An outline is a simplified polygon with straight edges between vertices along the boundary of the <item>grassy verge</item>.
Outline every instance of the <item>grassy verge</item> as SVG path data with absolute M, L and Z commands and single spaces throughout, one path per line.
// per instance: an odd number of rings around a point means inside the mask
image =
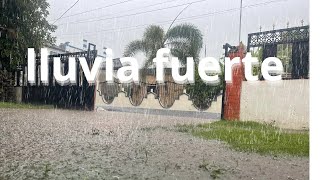
M 187 132 L 192 134 L 192 135 L 206 139 L 215 139 L 227 142 L 232 147 L 237 150 L 241 151 L 250 152 L 254 152 L 262 154 L 268 154 L 275 155 L 284 154 L 296 156 L 309 156 L 309 131 L 290 131 L 281 129 L 270 125 L 253 122 L 225 121 L 219 121 L 215 122 L 206 124 L 201 124 L 196 126 L 190 125 L 178 125 L 177 127 L 179 132 Z
M 10 108 L 27 109 L 50 109 L 55 107 L 51 105 L 43 105 L 31 104 L 21 103 L 5 102 L 0 102 L 0 108 Z

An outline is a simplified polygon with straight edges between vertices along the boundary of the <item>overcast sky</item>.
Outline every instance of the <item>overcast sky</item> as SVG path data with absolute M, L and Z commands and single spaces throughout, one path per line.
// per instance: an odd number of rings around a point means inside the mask
M 219 59 L 223 52 L 222 46 L 226 43 L 233 45 L 237 45 L 239 30 L 239 14 L 240 0 L 93 0 L 80 0 L 77 4 L 60 19 L 55 24 L 59 26 L 54 35 L 57 36 L 57 45 L 64 42 L 69 41 L 73 45 L 81 48 L 83 39 L 97 45 L 98 53 L 102 54 L 102 47 L 112 48 L 115 57 L 122 57 L 125 46 L 131 41 L 137 39 L 141 39 L 144 30 L 147 25 L 156 24 L 161 25 L 166 31 L 171 23 L 171 22 L 188 3 L 193 2 L 179 17 L 175 24 L 187 23 L 191 23 L 198 27 L 203 34 L 204 44 L 207 48 L 207 56 L 212 56 Z M 263 31 L 272 29 L 275 24 L 275 29 L 286 28 L 289 21 L 289 27 L 301 26 L 301 20 L 304 20 L 304 25 L 309 24 L 309 0 L 243 0 L 243 15 L 241 41 L 247 43 L 247 33 L 258 32 L 261 25 Z M 78 0 L 49 0 L 50 6 L 50 14 L 48 19 L 51 22 L 59 17 Z M 201 53 L 201 57 L 204 57 L 204 47 Z

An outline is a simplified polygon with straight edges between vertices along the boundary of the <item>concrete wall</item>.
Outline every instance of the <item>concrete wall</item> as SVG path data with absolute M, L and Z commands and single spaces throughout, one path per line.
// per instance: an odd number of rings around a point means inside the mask
M 15 87 L 15 100 L 17 103 L 21 103 L 22 101 L 22 87 Z
M 217 96 L 217 101 L 213 101 L 208 110 L 202 111 L 197 110 L 193 105 L 191 100 L 189 100 L 187 95 L 182 93 L 184 89 L 181 89 L 181 94 L 178 99 L 175 100 L 173 106 L 167 109 L 165 109 L 160 105 L 159 100 L 155 98 L 154 94 L 148 94 L 146 99 L 144 97 L 142 103 L 138 106 L 133 106 L 130 102 L 129 97 L 126 97 L 124 92 L 118 93 L 118 97 L 116 97 L 111 104 L 106 104 L 103 100 L 101 94 L 110 94 L 112 97 L 116 88 L 111 88 L 113 85 L 110 85 L 111 87 L 103 86 L 98 85 L 95 97 L 95 108 L 97 109 L 101 108 L 108 109 L 117 109 L 122 108 L 133 109 L 131 108 L 138 109 L 143 109 L 166 110 L 172 110 L 172 114 L 180 113 L 176 111 L 186 112 L 184 111 L 191 112 L 197 112 L 197 113 L 201 112 L 204 114 L 216 114 L 216 117 L 220 116 L 221 110 L 222 102 L 222 96 Z M 97 84 L 105 81 L 105 71 L 101 71 L 98 79 Z M 147 83 L 155 83 L 155 78 L 151 76 L 147 76 Z M 172 76 L 165 76 L 165 80 L 173 81 Z M 180 89 L 178 93 L 177 91 L 181 88 L 175 88 L 174 94 L 180 94 Z M 171 85 L 168 85 L 170 90 Z
M 280 127 L 292 129 L 309 129 L 309 80 L 281 80 L 283 81 L 271 82 L 262 81 L 254 82 L 250 82 L 244 81 L 242 85 L 241 94 L 241 99 L 240 118 L 243 122 L 248 120 L 262 122 L 273 123 Z
M 117 95 L 119 96 L 115 98 L 111 104 L 107 104 L 103 102 L 102 97 L 100 96 L 98 90 L 96 93 L 95 106 L 95 108 L 103 107 L 101 108 L 107 107 L 128 108 L 133 108 L 154 109 L 164 109 L 159 103 L 158 99 L 155 99 L 155 96 L 152 94 L 148 94 L 146 99 L 145 97 L 140 105 L 135 107 L 130 102 L 129 97 L 125 97 L 125 93 L 121 92 Z M 172 107 L 167 110 L 183 111 L 187 111 L 200 112 L 200 111 L 195 108 L 192 104 L 192 101 L 188 99 L 187 95 L 184 94 L 179 97 L 179 99 L 175 101 Z M 213 113 L 221 113 L 221 96 L 217 97 L 217 101 L 213 101 L 211 107 L 207 110 L 202 112 Z

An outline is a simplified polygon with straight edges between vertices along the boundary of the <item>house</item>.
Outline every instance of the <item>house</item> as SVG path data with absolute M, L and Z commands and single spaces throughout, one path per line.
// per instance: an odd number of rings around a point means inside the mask
M 64 54 L 68 52 L 67 50 L 59 46 L 52 44 L 48 44 L 50 45 L 46 45 L 45 48 L 47 48 L 49 53 L 49 55 Z

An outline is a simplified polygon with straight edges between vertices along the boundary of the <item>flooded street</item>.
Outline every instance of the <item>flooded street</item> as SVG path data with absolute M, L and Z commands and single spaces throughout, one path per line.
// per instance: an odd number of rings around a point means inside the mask
M 184 117 L 164 116 L 106 111 L 90 112 L 59 110 L 48 109 L 44 110 L 0 109 L 0 179 L 213 179 L 217 178 L 228 179 L 308 179 L 309 171 L 309 159 L 305 158 L 278 156 L 264 156 L 252 153 L 243 153 L 230 149 L 228 145 L 222 142 L 197 138 L 185 133 L 174 131 L 174 124 L 195 124 L 209 122 L 211 120 Z

